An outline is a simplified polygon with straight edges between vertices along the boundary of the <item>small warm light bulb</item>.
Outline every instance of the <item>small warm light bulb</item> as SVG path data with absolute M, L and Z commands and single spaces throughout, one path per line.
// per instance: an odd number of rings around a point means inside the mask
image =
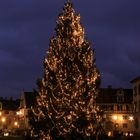
M 0 112 L 0 117 L 2 114 L 2 112 Z
M 109 131 L 108 134 L 109 138 L 112 134 L 111 131 Z
M 70 120 L 72 117 L 73 116 L 69 115 L 66 117 Z
M 18 126 L 18 122 L 17 121 L 13 123 L 15 124 L 13 125 Z

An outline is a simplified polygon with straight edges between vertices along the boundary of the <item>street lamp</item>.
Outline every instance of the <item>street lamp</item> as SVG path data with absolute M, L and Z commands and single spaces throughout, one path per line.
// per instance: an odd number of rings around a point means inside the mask
M 6 120 L 6 118 L 4 117 L 1 118 L 2 123 L 4 123 Z
M 1 118 L 2 126 L 2 131 L 4 131 L 4 125 L 6 121 L 6 118 L 4 117 Z
M 113 118 L 115 121 L 118 119 L 117 115 L 114 115 Z
M 113 115 L 114 125 L 114 131 L 116 131 L 118 127 L 118 124 L 115 122 L 118 120 L 118 116 L 117 115 Z
M 134 120 L 134 117 L 133 116 L 129 116 L 129 120 L 132 121 Z
M 130 134 L 132 137 L 134 129 L 134 125 L 133 122 L 134 124 L 133 120 L 134 122 L 134 117 L 133 116 L 129 116 L 130 123 L 131 127 L 131 131 L 132 131 Z

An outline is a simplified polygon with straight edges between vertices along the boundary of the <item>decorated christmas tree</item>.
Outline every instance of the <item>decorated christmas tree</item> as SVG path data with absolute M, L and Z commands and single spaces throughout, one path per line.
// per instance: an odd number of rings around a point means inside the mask
M 74 139 L 90 137 L 97 135 L 101 118 L 98 114 L 99 110 L 96 104 L 96 96 L 97 96 L 100 83 L 100 77 L 99 73 L 96 68 L 95 61 L 95 56 L 94 51 L 91 47 L 89 41 L 86 40 L 84 34 L 84 29 L 80 23 L 80 15 L 75 14 L 75 12 L 70 1 L 68 1 L 64 6 L 62 13 L 58 17 L 56 28 L 56 35 L 50 39 L 50 42 L 48 51 L 44 61 L 44 77 L 38 81 L 38 95 L 36 98 L 36 105 L 32 109 L 31 125 L 32 131 L 32 136 L 37 139 L 40 140 L 69 139 Z

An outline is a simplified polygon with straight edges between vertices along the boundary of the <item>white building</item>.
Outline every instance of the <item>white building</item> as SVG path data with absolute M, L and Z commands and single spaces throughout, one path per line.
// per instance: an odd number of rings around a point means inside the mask
M 97 99 L 97 104 L 100 108 L 100 109 L 104 111 L 104 120 L 105 118 L 104 128 L 107 134 L 110 135 L 114 135 L 118 133 L 120 133 L 124 135 L 129 135 L 127 134 L 133 135 L 134 131 L 134 127 L 133 106 L 133 96 L 132 89 L 124 89 L 120 88 L 116 89 L 110 87 L 108 88 L 103 88 L 101 89 Z

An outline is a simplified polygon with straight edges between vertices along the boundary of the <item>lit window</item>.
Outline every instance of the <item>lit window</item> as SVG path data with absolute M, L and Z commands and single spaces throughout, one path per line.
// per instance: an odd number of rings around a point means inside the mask
M 121 116 L 119 116 L 119 120 L 122 121 L 123 119 L 123 117 Z

